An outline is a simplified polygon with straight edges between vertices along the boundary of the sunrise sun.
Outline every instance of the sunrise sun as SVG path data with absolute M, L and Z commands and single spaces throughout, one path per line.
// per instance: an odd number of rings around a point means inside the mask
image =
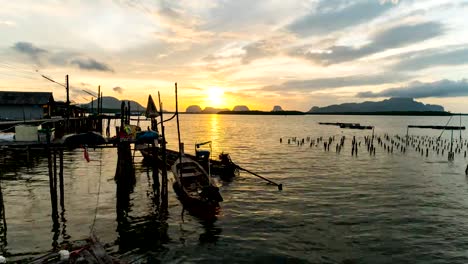
M 214 107 L 219 107 L 223 106 L 224 102 L 224 91 L 221 89 L 217 87 L 212 87 L 207 90 L 208 99 L 207 97 L 207 102 L 209 106 Z

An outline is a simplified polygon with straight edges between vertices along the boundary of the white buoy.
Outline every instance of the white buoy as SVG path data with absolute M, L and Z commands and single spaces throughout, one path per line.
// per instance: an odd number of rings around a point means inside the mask
M 70 255 L 70 252 L 67 250 L 61 250 L 59 251 L 60 259 L 61 260 L 68 260 Z
M 0 262 L 1 264 L 6 263 L 7 263 L 6 258 L 0 255 Z

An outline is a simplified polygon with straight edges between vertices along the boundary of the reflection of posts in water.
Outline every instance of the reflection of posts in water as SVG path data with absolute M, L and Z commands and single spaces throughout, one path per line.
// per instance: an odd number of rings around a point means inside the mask
M 160 191 L 159 170 L 159 166 L 161 165 L 159 161 L 158 154 L 158 149 L 153 145 L 152 150 L 151 148 L 153 158 L 152 167 L 153 190 L 154 194 L 154 203 L 156 206 L 157 210 L 159 210 L 160 197 L 161 193 Z
M 117 231 L 119 235 L 117 244 L 119 244 L 120 250 L 125 251 L 125 243 L 127 240 L 126 234 L 129 229 L 129 224 L 127 216 L 130 209 L 130 188 L 123 183 L 117 181 L 116 188 L 117 186 L 116 193 L 116 207 L 117 227 Z
M 7 245 L 7 227 L 6 223 L 5 212 L 3 196 L 1 184 L 0 185 L 0 215 L 1 219 L 0 226 L 0 250 L 1 254 L 4 254 L 5 252 L 5 248 Z M 1 171 L 0 174 L 1 176 Z
M 60 200 L 60 204 L 63 212 L 64 210 L 65 212 L 64 199 L 64 177 L 63 172 L 64 168 L 63 163 L 63 149 L 60 149 L 59 154 L 59 180 Z
M 115 179 L 117 186 L 117 201 L 118 221 L 121 217 L 126 215 L 119 215 L 119 213 L 126 212 L 129 206 L 129 196 L 133 189 L 136 181 L 131 152 L 130 143 L 126 142 L 120 142 L 118 145 L 118 158 Z
M 130 143 L 126 142 L 120 142 L 117 147 L 118 155 L 117 165 L 116 172 L 114 180 L 118 183 L 122 183 L 128 186 L 132 186 L 132 189 L 135 182 L 135 173 L 132 158 Z
M 110 138 L 110 126 L 111 120 L 109 117 L 107 120 L 106 135 L 107 138 Z
M 52 229 L 53 235 L 53 240 L 52 245 L 55 250 L 58 245 L 58 240 L 60 233 L 60 225 L 58 220 L 57 199 L 57 192 L 56 188 L 57 184 L 56 169 L 56 154 L 54 149 L 54 159 L 52 162 L 52 151 L 49 147 L 47 150 L 48 162 L 49 182 L 52 211 L 51 215 L 53 223 Z
M 222 233 L 222 229 L 214 225 L 214 221 L 204 221 L 200 223 L 203 225 L 204 229 L 205 232 L 199 235 L 199 240 L 200 244 L 209 243 L 216 243 L 218 239 L 220 234 Z
M 136 181 L 135 174 L 133 166 L 132 159 L 130 144 L 127 142 L 119 142 L 117 150 L 118 150 L 118 156 L 116 172 L 115 176 L 116 188 L 116 213 L 118 226 L 117 227 L 117 231 L 119 234 L 119 243 L 120 245 L 127 240 L 126 236 L 126 231 L 129 227 L 127 216 L 130 209 L 130 195 L 133 191 L 134 186 Z
M 116 188 L 117 186 L 116 193 L 116 204 L 117 220 L 120 225 L 121 222 L 125 222 L 128 220 L 126 219 L 130 206 L 130 195 L 133 191 L 133 186 L 130 185 L 130 186 L 123 182 L 118 182 L 117 180 Z
M 60 202 L 61 209 L 60 216 L 60 220 L 62 224 L 62 229 L 61 233 L 64 240 L 68 240 L 70 237 L 66 232 L 66 223 L 67 221 L 65 217 L 64 188 L 64 171 L 63 154 L 63 149 L 59 149 L 59 182 Z
M 53 218 L 58 215 L 57 210 L 57 200 L 56 185 L 54 185 L 54 174 L 56 174 L 56 170 L 54 173 L 53 169 L 52 164 L 52 150 L 49 148 L 48 150 L 47 148 L 48 165 L 49 183 L 52 212 L 52 216 Z M 56 166 L 54 166 L 55 168 L 56 169 Z

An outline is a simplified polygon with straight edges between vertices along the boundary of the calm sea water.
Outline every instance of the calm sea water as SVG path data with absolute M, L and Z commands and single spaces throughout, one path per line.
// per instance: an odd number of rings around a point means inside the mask
M 166 223 L 159 220 L 152 186 L 151 169 L 143 165 L 139 156 L 135 158 L 137 180 L 127 204 L 117 206 L 114 177 L 117 155 L 114 149 L 90 150 L 91 163 L 85 161 L 81 150 L 65 152 L 65 210 L 61 216 L 60 226 L 54 226 L 51 217 L 49 188 L 46 155 L 36 155 L 28 159 L 25 153 L 14 154 L 3 152 L 1 182 L 7 229 L 0 238 L 3 242 L 3 252 L 11 261 L 22 260 L 43 254 L 52 249 L 54 245 L 87 237 L 96 214 L 95 233 L 111 254 L 140 263 L 212 263 L 218 261 L 240 263 L 468 263 L 468 179 L 465 175 L 465 168 L 468 162 L 463 155 L 465 149 L 451 162 L 447 162 L 447 151 L 443 157 L 431 152 L 427 158 L 414 151 L 387 153 L 379 146 L 375 156 L 369 156 L 362 145 L 358 156 L 351 156 L 351 139 L 353 135 L 364 144 L 363 136 L 372 134 L 371 130 L 349 130 L 331 126 L 320 126 L 317 122 L 357 122 L 368 125 L 374 125 L 376 134 L 405 135 L 407 124 L 446 124 L 449 117 L 332 116 L 249 116 L 181 115 L 181 133 L 187 152 L 193 152 L 193 143 L 212 139 L 214 153 L 228 152 L 237 164 L 284 184 L 284 190 L 280 192 L 277 188 L 245 173 L 230 183 L 220 183 L 223 198 L 222 210 L 216 221 L 207 222 L 182 212 L 182 208 L 170 186 L 169 191 L 169 215 Z M 301 146 L 279 142 L 280 137 L 318 138 L 347 136 L 345 149 L 338 155 L 333 145 L 328 152 L 323 151 L 323 145 L 317 147 Z M 175 122 L 166 126 L 169 148 L 176 149 L 177 136 Z M 411 129 L 410 135 L 439 136 L 441 131 L 433 130 Z M 450 125 L 459 125 L 459 117 L 454 117 Z M 445 131 L 441 137 L 450 139 L 450 132 Z M 460 138 L 459 132 L 455 132 L 453 137 Z M 468 126 L 466 117 L 462 124 Z M 468 138 L 464 131 L 461 138 Z

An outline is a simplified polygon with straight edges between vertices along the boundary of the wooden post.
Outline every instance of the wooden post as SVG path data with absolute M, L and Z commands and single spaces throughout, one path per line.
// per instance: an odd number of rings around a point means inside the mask
M 100 97 L 100 84 L 98 87 L 98 91 L 97 106 L 97 115 L 101 114 L 100 113 L 100 106 L 101 102 Z
M 100 115 L 102 115 L 103 111 L 103 92 L 101 92 L 100 97 L 101 97 L 100 102 L 101 100 L 100 105 Z M 99 120 L 99 133 L 103 134 L 102 133 L 102 128 L 103 120 L 101 117 Z
M 65 210 L 64 201 L 64 181 L 63 172 L 64 168 L 63 159 L 63 149 L 60 149 L 59 154 L 59 176 L 60 200 L 60 204 L 63 212 Z
M 66 75 L 66 110 L 66 118 L 65 133 L 66 135 L 69 131 L 69 126 L 70 108 L 69 91 L 69 77 L 70 76 Z
M 53 184 L 55 195 L 57 195 L 57 163 L 57 152 L 55 148 L 53 151 L 53 183 Z
M 50 193 L 52 212 L 52 218 L 54 222 L 58 221 L 57 199 L 57 195 L 56 190 L 54 184 L 54 178 L 52 168 L 52 155 L 50 147 L 47 148 L 48 162 L 49 181 Z
M 161 101 L 160 94 L 158 91 L 158 97 L 160 110 L 161 124 L 161 130 L 162 140 L 161 144 L 162 148 L 162 162 L 161 166 L 162 172 L 162 179 L 161 196 L 162 208 L 167 211 L 168 205 L 168 200 L 167 167 L 166 146 L 165 131 L 163 115 L 163 105 Z
M 122 101 L 121 106 L 121 111 L 120 122 L 120 126 L 119 133 L 123 131 L 125 123 L 125 102 Z
M 462 140 L 462 136 L 461 121 L 461 112 L 460 114 L 460 123 L 459 127 L 460 135 L 460 145 Z
M 409 126 L 407 126 L 406 140 L 406 144 L 408 147 L 409 141 Z
M 107 138 L 110 138 L 110 124 L 111 120 L 109 117 L 107 120 L 106 135 Z
M 116 173 L 114 178 L 117 184 L 117 188 L 124 188 L 124 190 L 132 189 L 136 181 L 133 163 L 132 160 L 131 149 L 129 141 L 122 141 L 122 138 L 118 137 L 119 140 L 117 148 L 118 154 Z M 124 116 L 126 112 L 125 104 L 126 103 L 122 102 L 121 107 L 121 123 L 120 132 L 124 131 L 125 122 L 125 118 Z M 127 194 L 127 191 L 122 192 Z
M 152 174 L 153 184 L 152 186 L 154 194 L 153 198 L 153 202 L 158 210 L 158 212 L 160 207 L 160 203 L 161 189 L 160 191 L 161 185 L 159 179 L 159 170 L 161 166 L 161 164 L 160 160 L 158 156 L 158 148 L 154 146 L 156 145 L 153 143 L 151 149 L 153 157 L 152 164 Z
M 1 222 L 2 220 L 0 227 L 0 240 L 1 244 L 0 245 L 0 249 L 3 254 L 4 250 L 4 249 L 7 244 L 7 227 L 5 214 L 5 210 L 3 196 L 1 185 L 0 183 L 0 212 Z
M 128 105 L 126 109 L 126 115 L 125 124 L 130 124 L 131 109 L 130 105 L 130 101 L 127 101 Z
M 453 130 L 451 130 L 451 138 L 450 147 L 450 151 L 448 157 L 449 161 L 452 160 L 453 160 L 454 153 L 453 152 Z
M 180 133 L 179 117 L 178 108 L 178 94 L 177 83 L 175 83 L 175 98 L 176 114 L 177 130 L 178 136 L 179 154 L 179 162 L 182 163 L 182 158 L 183 152 L 181 140 Z M 182 172 L 180 169 L 179 174 L 180 172 L 180 178 L 182 178 Z M 180 168 L 182 168 L 181 166 Z

